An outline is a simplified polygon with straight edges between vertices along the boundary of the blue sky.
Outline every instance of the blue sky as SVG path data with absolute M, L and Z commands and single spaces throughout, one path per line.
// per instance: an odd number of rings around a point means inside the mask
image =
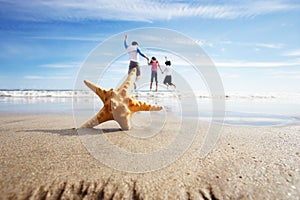
M 91 51 L 102 42 L 112 36 L 131 29 L 147 27 L 159 27 L 178 31 L 196 41 L 214 62 L 223 82 L 225 91 L 258 92 L 300 92 L 300 20 L 300 4 L 298 0 L 246 1 L 210 1 L 206 0 L 200 1 L 133 0 L 129 1 L 103 0 L 72 1 L 42 0 L 23 1 L 19 0 L 0 0 L 0 63 L 1 67 L 0 76 L 0 89 L 73 89 L 76 78 L 81 66 Z M 122 68 L 126 71 L 128 67 L 126 63 Z M 123 48 L 121 40 L 119 48 Z M 143 41 L 139 41 L 142 47 Z

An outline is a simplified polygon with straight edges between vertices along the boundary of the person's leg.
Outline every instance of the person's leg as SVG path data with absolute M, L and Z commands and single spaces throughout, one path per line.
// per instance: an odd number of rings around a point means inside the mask
M 167 76 L 165 76 L 165 78 L 163 82 L 163 84 L 167 85 Z
M 169 85 L 174 87 L 175 89 L 176 87 L 176 85 L 172 83 L 172 76 L 169 76 L 169 80 L 167 81 L 169 81 Z
M 167 90 L 169 87 L 170 86 L 172 85 L 171 80 L 172 82 L 171 77 L 169 74 L 167 77 L 167 83 L 168 85 Z
M 139 64 L 137 62 L 136 71 L 136 78 L 134 84 L 134 89 L 136 89 L 136 85 L 140 78 L 141 73 L 140 70 Z
M 136 83 L 138 82 L 140 74 L 140 70 L 139 66 L 137 62 L 130 61 L 129 69 L 128 74 L 135 68 L 136 68 L 136 76 L 135 80 L 133 84 L 134 84 L 134 90 L 136 90 Z
M 156 84 L 156 93 L 158 90 L 158 85 L 157 74 L 157 70 L 154 75 L 155 80 Z
M 150 82 L 151 80 L 150 87 L 150 92 L 152 89 L 152 85 L 154 77 L 154 71 L 151 71 L 151 78 Z
M 136 76 L 136 78 L 134 82 L 134 88 L 136 91 L 137 85 L 136 87 L 138 80 L 139 82 L 140 76 Z
M 137 63 L 133 61 L 130 61 L 129 65 L 128 74 L 130 74 L 130 73 L 137 65 Z
M 131 61 L 130 62 L 128 72 L 129 75 L 131 71 L 135 68 L 137 68 L 138 64 L 137 62 Z M 137 79 L 137 76 L 136 79 L 134 83 L 134 91 L 136 88 L 136 83 L 135 83 Z M 137 71 L 139 70 L 137 69 L 136 69 Z M 137 75 L 137 72 L 136 73 Z
M 130 72 L 131 72 L 133 68 L 130 66 L 129 66 L 128 70 L 128 74 L 130 74 Z

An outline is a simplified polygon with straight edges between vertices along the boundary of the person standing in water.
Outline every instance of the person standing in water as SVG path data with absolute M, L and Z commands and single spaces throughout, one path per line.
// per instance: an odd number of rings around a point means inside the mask
M 168 61 L 166 56 L 165 59 L 166 59 L 165 63 L 166 66 L 163 72 L 167 73 L 166 74 L 163 84 L 164 83 L 167 87 L 168 90 L 169 86 L 174 86 L 172 87 L 176 88 L 176 85 L 172 83 L 172 71 L 171 62 L 169 59 Z
M 124 46 L 127 51 L 127 52 L 129 56 L 129 61 L 130 59 L 128 74 L 130 73 L 132 69 L 136 68 L 136 78 L 134 84 L 134 89 L 136 89 L 136 85 L 139 79 L 141 74 L 140 70 L 139 61 L 139 55 L 140 55 L 148 60 L 147 61 L 148 63 L 149 59 L 146 55 L 142 53 L 138 46 L 138 43 L 135 41 L 132 42 L 130 46 L 127 43 L 128 36 L 126 33 L 124 41 Z
M 151 65 L 151 76 L 150 91 L 152 90 L 153 79 L 155 79 L 156 85 L 156 92 L 158 91 L 158 87 L 157 72 L 157 70 L 158 66 L 161 72 L 162 73 L 163 73 L 159 63 L 154 56 L 153 58 L 152 56 L 150 63 L 147 64 L 150 65 Z

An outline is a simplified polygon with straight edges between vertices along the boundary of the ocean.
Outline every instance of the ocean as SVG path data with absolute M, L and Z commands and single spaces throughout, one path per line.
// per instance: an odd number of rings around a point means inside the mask
M 296 124 L 300 122 L 300 93 L 278 93 L 258 94 L 226 93 L 224 115 L 224 119 L 218 122 L 230 125 L 255 126 L 283 126 Z M 96 114 L 102 106 L 101 100 L 90 91 L 56 90 L 0 90 L 0 113 L 27 113 L 36 114 L 40 113 L 69 114 L 87 113 L 91 111 Z M 171 91 L 148 92 L 150 91 L 138 91 L 132 94 L 138 99 L 154 104 L 158 104 L 164 106 L 164 112 L 168 112 L 181 117 L 196 117 L 204 121 L 211 121 L 213 109 L 212 99 L 208 94 L 202 93 L 197 93 L 191 101 L 183 93 Z

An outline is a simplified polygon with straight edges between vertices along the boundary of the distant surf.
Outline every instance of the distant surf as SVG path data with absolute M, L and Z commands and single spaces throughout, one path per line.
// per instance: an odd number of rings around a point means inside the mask
M 87 90 L 46 90 L 40 89 L 36 90 L 28 89 L 21 90 L 17 89 L 12 90 L 4 89 L 0 89 L 0 97 L 52 97 L 56 98 L 63 97 L 61 98 L 76 97 L 89 97 L 93 96 L 93 93 Z M 266 99 L 266 100 L 270 99 L 291 100 L 300 100 L 300 92 L 296 93 L 285 93 L 281 92 L 275 93 L 250 93 L 234 92 L 230 92 L 223 97 L 226 99 L 245 99 L 262 100 Z M 189 95 L 183 91 L 169 90 L 160 90 L 156 92 L 147 90 L 138 90 L 136 91 L 132 91 L 132 93 L 138 94 L 141 96 L 147 96 L 151 95 L 160 96 L 158 95 L 167 96 L 174 96 L 174 94 L 179 95 Z M 196 91 L 192 94 L 198 98 L 212 98 L 212 96 L 207 92 Z
M 232 125 L 261 126 L 279 126 L 299 123 L 300 115 L 300 93 L 254 93 L 250 94 L 245 93 L 233 92 L 227 94 L 223 97 L 226 105 L 224 123 Z M 76 103 L 83 110 L 93 110 L 96 112 L 102 107 L 102 103 L 93 92 L 86 90 L 32 90 L 28 89 L 24 90 L 12 90 L 2 89 L 0 92 L 0 112 L 13 113 L 73 113 L 73 104 Z M 166 112 L 170 112 L 181 116 L 181 100 L 185 99 L 184 105 L 188 111 L 184 113 L 185 117 L 195 117 L 205 121 L 211 121 L 212 111 L 212 96 L 206 92 L 196 91 L 192 94 L 174 90 L 162 90 L 156 91 L 142 90 L 132 91 L 132 95 L 141 100 L 152 103 L 156 103 L 164 106 Z M 198 105 L 198 112 L 195 113 L 194 106 L 188 104 L 188 98 L 195 98 Z M 89 106 L 94 102 L 92 107 Z

